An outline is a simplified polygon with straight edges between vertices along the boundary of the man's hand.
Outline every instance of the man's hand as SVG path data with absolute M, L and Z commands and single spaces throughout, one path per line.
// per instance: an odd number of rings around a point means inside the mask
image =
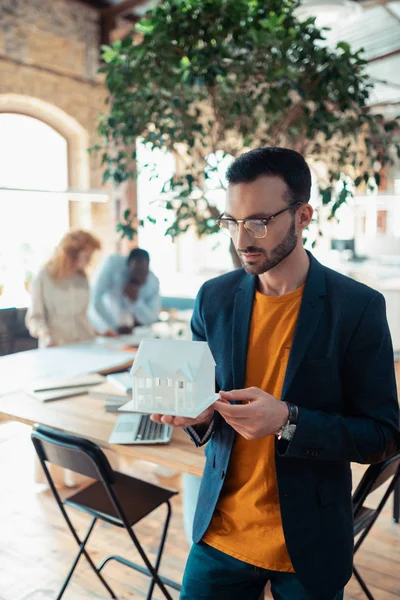
M 212 405 L 214 410 L 218 411 L 227 423 L 241 435 L 247 439 L 256 439 L 265 437 L 278 431 L 288 421 L 288 408 L 286 404 L 278 400 L 271 395 L 254 386 L 246 389 L 234 390 L 227 392 L 219 391 L 220 396 L 225 402 L 218 400 Z M 225 401 L 242 401 L 241 405 L 231 405 Z
M 111 329 L 108 329 L 102 333 L 97 334 L 106 337 L 116 338 L 119 337 L 119 334 L 115 331 Z
M 123 293 L 127 297 L 132 301 L 136 301 L 138 297 L 139 291 L 141 286 L 139 283 L 130 281 L 125 285 Z
M 134 327 L 124 326 L 120 326 L 122 327 L 118 327 L 117 332 L 118 330 L 118 334 L 124 335 L 125 334 L 132 334 L 133 328 Z
M 190 418 L 177 416 L 154 414 L 150 417 L 152 421 L 159 423 L 163 423 L 173 427 L 184 428 L 200 425 L 207 427 L 209 426 L 212 420 L 214 413 L 214 409 L 215 403 L 201 413 L 198 417 L 194 418 Z

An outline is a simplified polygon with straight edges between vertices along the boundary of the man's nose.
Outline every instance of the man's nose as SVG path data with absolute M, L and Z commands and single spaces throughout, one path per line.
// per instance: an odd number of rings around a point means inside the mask
M 235 244 L 236 248 L 245 248 L 250 245 L 253 241 L 253 236 L 248 232 L 244 226 L 244 223 L 238 223 L 238 228 L 237 232 L 236 239 L 233 240 Z

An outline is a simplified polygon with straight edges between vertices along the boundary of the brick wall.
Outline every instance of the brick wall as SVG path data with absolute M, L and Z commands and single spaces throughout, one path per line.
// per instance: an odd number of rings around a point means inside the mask
M 100 23 L 98 11 L 82 3 L 69 0 L 0 0 L 0 95 L 15 94 L 29 98 L 39 99 L 63 111 L 78 122 L 88 134 L 89 145 L 96 143 L 96 117 L 103 109 L 106 90 L 97 71 L 99 65 Z M 92 229 L 102 238 L 105 252 L 114 251 L 116 242 L 115 225 L 113 221 L 113 209 L 107 204 L 91 204 Z M 91 188 L 101 188 L 101 170 L 97 158 L 91 156 L 88 183 Z M 72 226 L 80 226 L 80 212 L 78 203 L 73 202 L 70 211 Z M 76 168 L 80 165 L 69 164 L 69 170 Z

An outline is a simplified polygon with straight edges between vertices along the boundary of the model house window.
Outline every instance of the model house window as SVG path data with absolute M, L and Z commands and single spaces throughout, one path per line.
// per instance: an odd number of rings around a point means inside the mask
M 162 386 L 161 385 L 161 380 L 160 378 L 156 378 L 155 381 L 155 385 L 158 387 Z
M 185 387 L 185 382 L 181 380 L 179 380 L 178 383 L 178 389 L 184 389 Z
M 152 380 L 151 378 L 147 378 L 146 381 L 146 387 L 148 388 L 152 388 Z
M 171 378 L 167 378 L 167 387 L 172 387 L 172 380 Z

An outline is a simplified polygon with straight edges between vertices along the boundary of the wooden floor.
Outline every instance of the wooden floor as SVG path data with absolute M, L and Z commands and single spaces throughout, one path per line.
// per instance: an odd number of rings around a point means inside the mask
M 44 488 L 33 483 L 33 455 L 27 426 L 15 423 L 0 424 L 0 479 L 1 483 L 0 506 L 0 600 L 54 600 L 77 549 L 59 514 L 59 510 L 50 494 Z M 365 578 L 376 600 L 400 600 L 400 525 L 394 525 L 391 520 L 391 506 L 387 506 L 355 560 L 361 573 Z M 181 502 L 178 496 L 173 503 L 173 517 L 162 565 L 162 574 L 180 581 L 188 551 L 188 545 L 183 531 Z M 114 551 L 136 560 L 134 549 L 124 532 L 113 526 L 102 524 L 93 533 L 92 541 L 88 548 L 96 564 L 104 556 Z M 147 579 L 122 566 L 111 563 L 105 567 L 104 574 L 120 600 L 131 598 L 146 598 Z M 64 596 L 65 600 L 99 600 L 107 598 L 102 586 L 82 558 L 74 577 Z M 133 470 L 133 465 L 124 465 L 124 470 L 151 481 L 157 481 L 169 487 L 179 487 L 179 478 L 160 472 L 147 463 L 136 463 Z M 146 548 L 155 551 L 163 514 L 159 511 L 139 524 L 136 531 Z M 346 600 L 353 600 L 365 598 L 356 581 L 351 580 L 345 594 Z M 72 518 L 81 533 L 89 520 L 77 511 L 70 511 Z M 361 466 L 356 473 L 356 478 L 362 474 Z M 159 593 L 155 591 L 154 598 L 161 598 Z M 173 598 L 178 598 L 178 593 L 172 592 Z

